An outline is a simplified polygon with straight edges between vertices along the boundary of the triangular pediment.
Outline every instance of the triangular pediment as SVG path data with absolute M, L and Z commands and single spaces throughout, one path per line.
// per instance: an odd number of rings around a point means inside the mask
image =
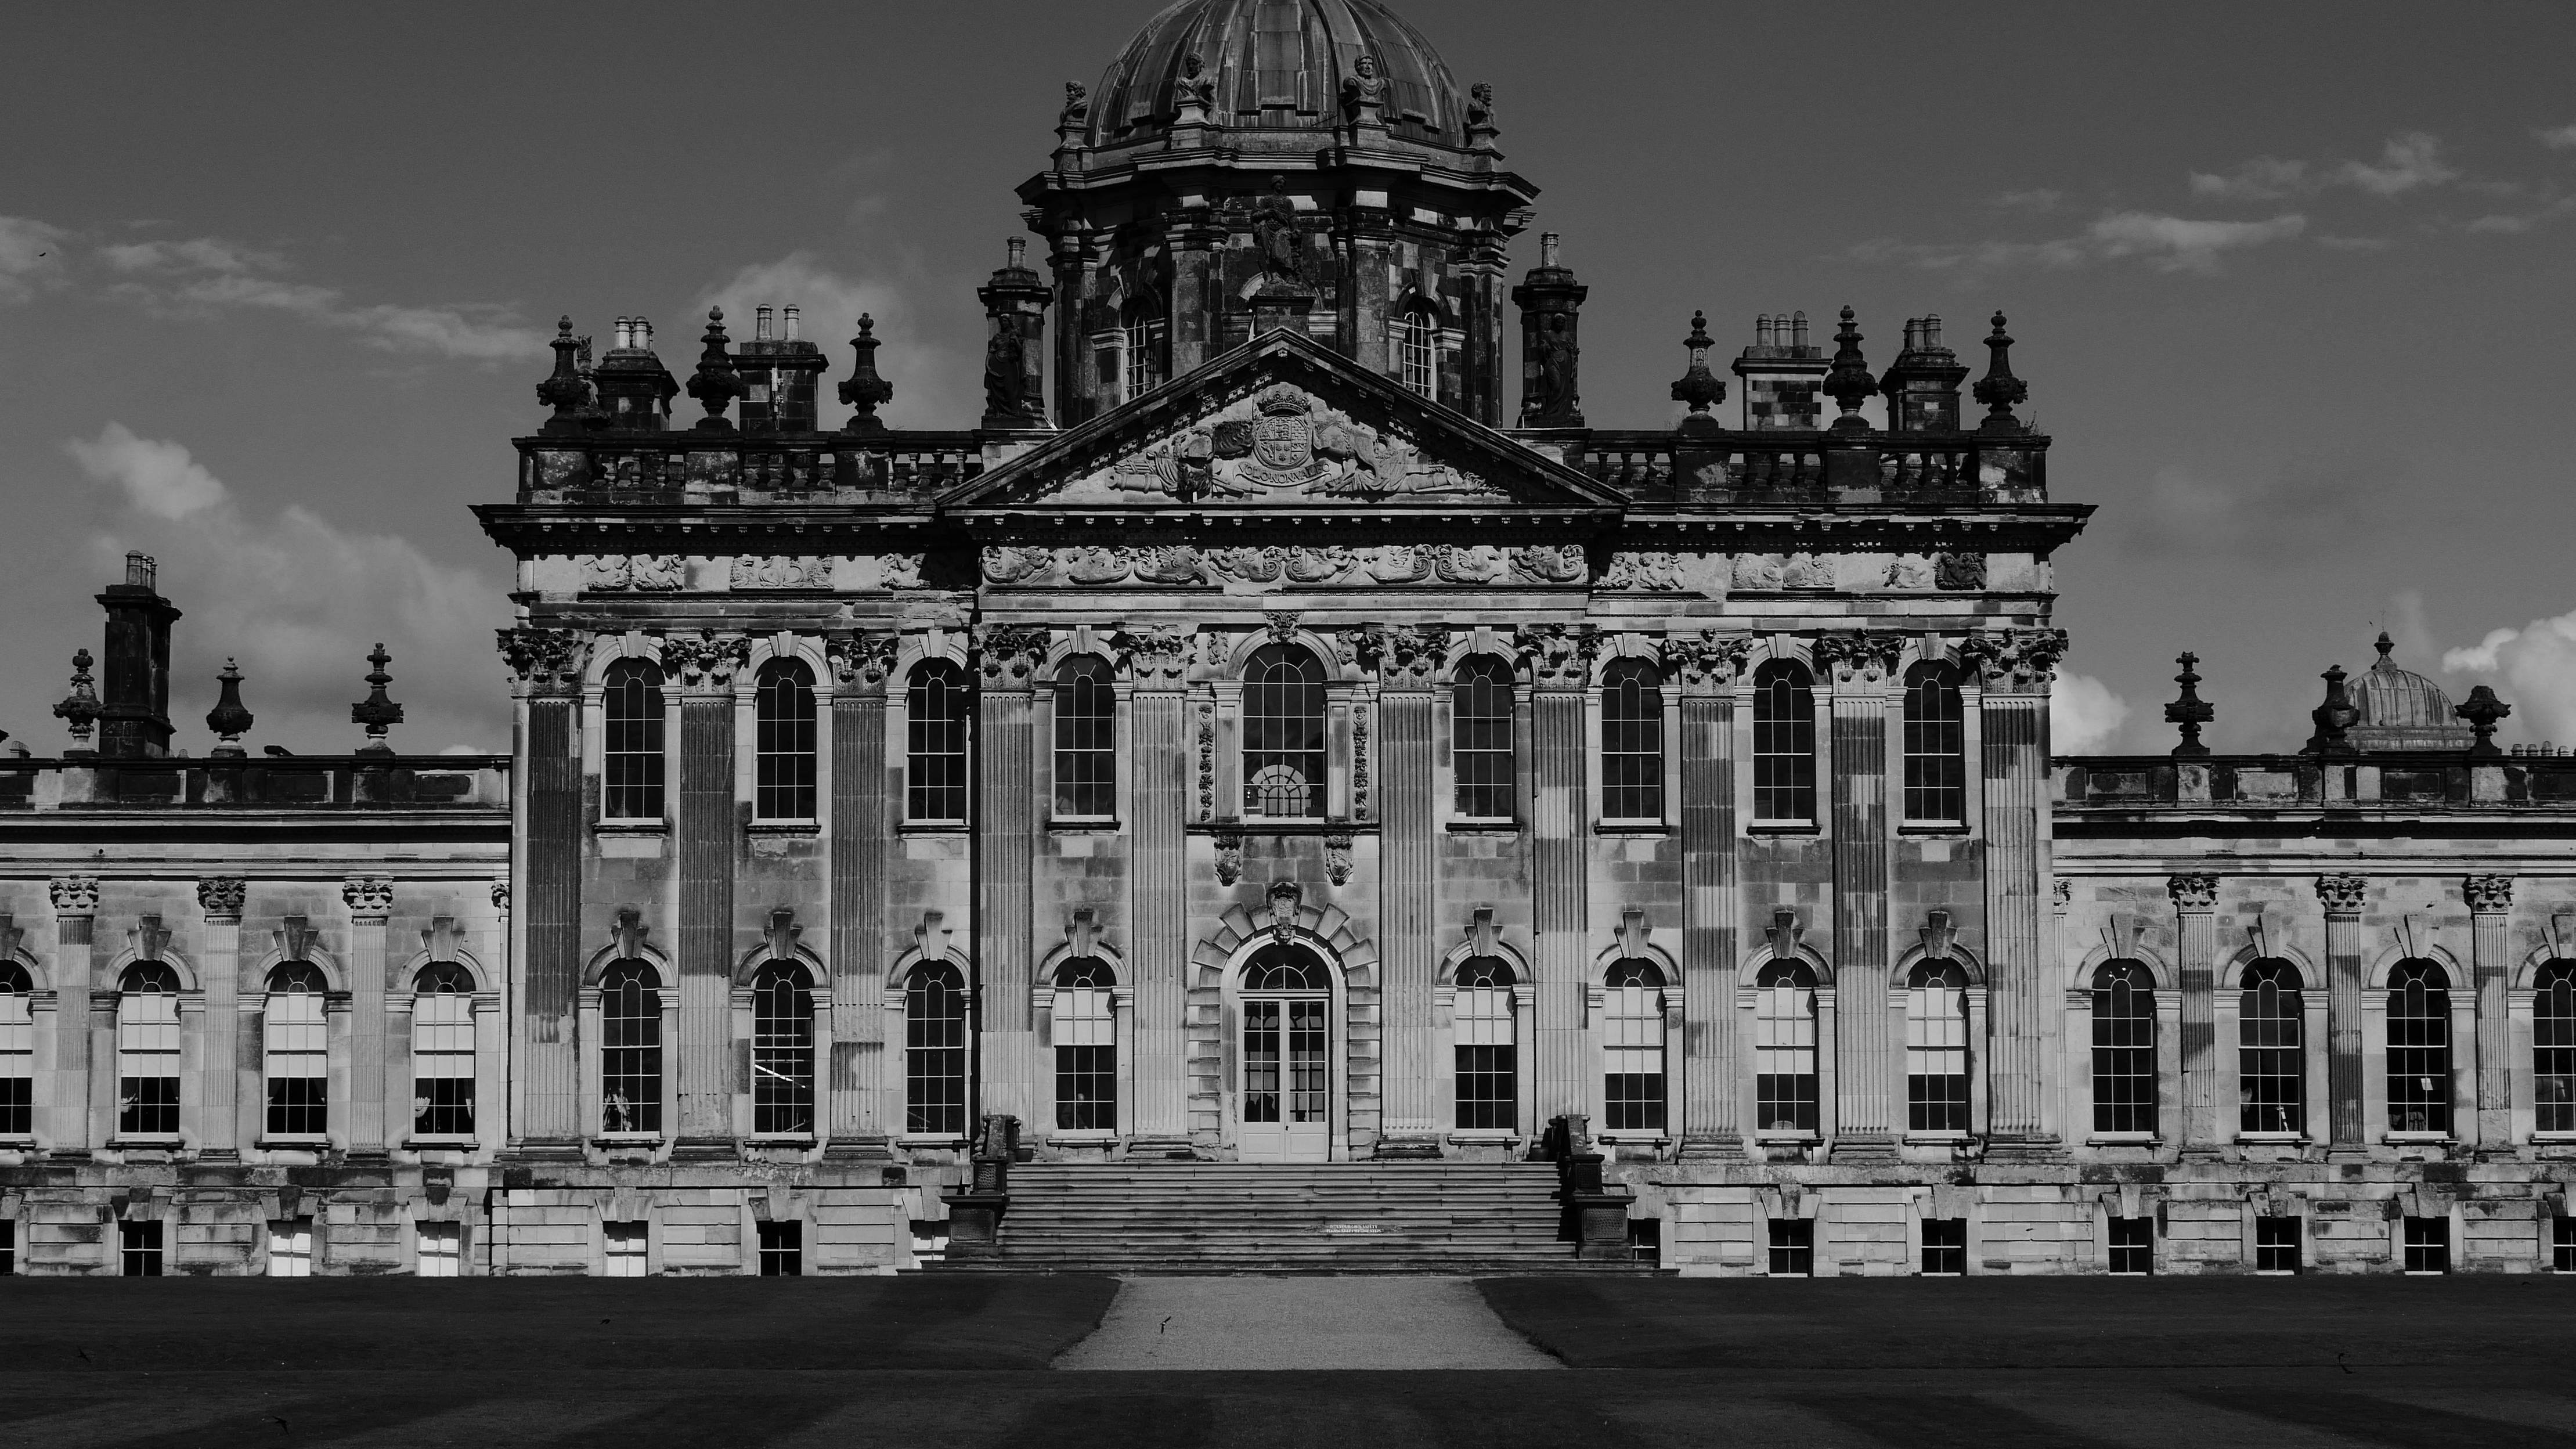
M 1076 511 L 1087 515 L 1175 510 L 1305 514 L 1336 509 L 1584 513 L 1621 508 L 1622 497 L 1537 449 L 1413 393 L 1297 333 L 1273 332 L 986 471 L 941 501 L 941 511 L 956 514 Z

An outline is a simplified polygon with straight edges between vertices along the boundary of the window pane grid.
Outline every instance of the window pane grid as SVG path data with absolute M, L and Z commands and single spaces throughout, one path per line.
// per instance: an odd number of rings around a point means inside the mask
M 971 697 L 961 671 L 946 661 L 932 661 L 917 668 L 907 694 L 907 819 L 918 822 L 963 823 L 968 813 L 968 738 Z
M 814 1018 L 807 974 L 801 965 L 772 961 L 761 969 L 753 988 L 754 1032 L 752 1060 L 754 1132 L 760 1134 L 809 1134 L 814 1130 L 813 1101 Z
M 118 1008 L 119 1088 L 118 1133 L 125 1135 L 152 1136 L 175 1135 L 179 1129 L 180 1028 L 176 993 L 179 985 L 175 971 L 161 962 L 146 962 L 129 969 L 123 981 Z
M 2392 969 L 2387 1004 L 2387 1088 L 2390 1130 L 2412 1132 L 2448 1132 L 2451 1126 L 2450 1007 L 2446 976 L 2434 962 L 2407 959 Z
M 319 1136 L 328 1130 L 328 1032 L 324 1008 L 324 981 L 317 969 L 306 963 L 288 963 L 273 972 L 264 1006 L 266 1069 L 266 1132 L 281 1136 Z
M 1605 819 L 1659 821 L 1663 816 L 1663 703 L 1659 676 L 1651 667 L 1631 659 L 1612 664 L 1604 680 L 1602 715 L 1602 811 Z
M 1964 1276 L 1967 1269 L 1967 1224 L 1964 1218 L 1938 1219 L 1922 1219 L 1921 1273 L 1928 1276 Z
M 1464 662 L 1457 674 L 1452 695 L 1453 742 L 1452 755 L 1456 814 L 1469 819 L 1507 819 L 1513 817 L 1514 688 L 1510 671 L 1498 661 L 1482 656 Z
M 632 660 L 621 663 L 610 675 L 604 697 L 604 815 L 611 820 L 661 820 L 664 815 L 664 701 L 657 672 L 647 663 Z
M 1662 975 L 1650 962 L 1624 961 L 1616 964 L 1605 992 L 1605 1012 L 1602 1037 L 1605 1127 L 1610 1130 L 1661 1132 L 1666 1122 Z
M 1115 697 L 1109 667 L 1103 660 L 1088 657 L 1068 662 L 1058 678 L 1054 696 L 1054 763 L 1055 811 L 1058 817 L 1105 818 L 1115 814 Z
M 2123 1276 L 2145 1276 L 2153 1273 L 2153 1255 L 2154 1221 L 2150 1217 L 2116 1218 L 2109 1219 L 2109 1273 Z
M 1131 400 L 1159 385 L 1164 380 L 1163 341 L 1165 327 L 1161 319 L 1139 319 L 1129 322 L 1122 330 L 1123 366 L 1123 399 Z
M 0 1136 L 22 1136 L 32 1134 L 33 1032 L 30 989 L 33 983 L 23 969 L 12 963 L 0 962 Z
M 2302 1268 L 2301 1223 L 2297 1217 L 2264 1215 L 2256 1218 L 2256 1272 L 2264 1274 L 2295 1274 Z
M 1951 961 L 1918 964 L 1909 981 L 1906 1013 L 1909 1131 L 1938 1133 L 1968 1132 L 1970 1115 L 1967 1017 L 1964 973 Z
M 608 1132 L 659 1132 L 661 1125 L 661 1015 L 657 975 L 642 961 L 628 960 L 617 963 L 602 978 L 602 1130 Z
M 1814 1276 L 1814 1222 L 1807 1219 L 1770 1219 L 1768 1223 L 1768 1273 L 1772 1276 Z
M 649 1219 L 604 1222 L 605 1277 L 649 1277 Z
M 1814 715 L 1812 695 L 1805 670 L 1791 661 L 1765 664 L 1757 673 L 1753 696 L 1755 817 L 1760 822 L 1813 823 L 1816 809 Z
M 2248 1132 L 2281 1133 L 2304 1129 L 2303 1002 L 2298 974 L 2286 961 L 2262 960 L 2248 966 L 2240 1002 L 2239 1033 L 2241 1129 Z
M 435 989 L 426 983 L 415 998 L 413 1021 L 415 1092 L 415 1132 L 428 1135 L 464 1135 L 474 1131 L 475 1051 L 470 996 L 463 994 L 461 972 L 451 978 L 433 966 L 423 977 L 437 973 Z
M 2409 1273 L 2446 1274 L 2449 1267 L 2449 1220 L 2445 1217 L 2409 1217 L 2404 1218 L 2403 1237 L 2404 1271 Z
M 1819 1098 L 1817 1016 L 1813 974 L 1804 964 L 1775 962 L 1766 966 L 1757 981 L 1755 1036 L 1757 1131 L 1813 1134 L 1819 1130 Z
M 2576 961 L 2554 960 L 2545 964 L 2538 977 L 2533 1006 L 2535 1129 L 2546 1132 L 2576 1132 Z
M 966 1000 L 962 982 L 953 967 L 943 964 L 916 969 L 906 992 L 907 1132 L 919 1134 L 962 1135 L 966 1126 Z
M 1107 988 L 1059 986 L 1054 992 L 1049 1018 L 1056 1051 L 1057 1127 L 1062 1130 L 1112 1130 L 1116 1127 L 1117 1073 L 1113 995 Z M 1079 979 L 1098 979 L 1085 971 Z
M 2155 1008 L 2152 981 L 2141 964 L 2130 961 L 2107 962 L 2096 974 L 2093 1007 L 2093 1077 L 2095 1130 L 2110 1132 L 2154 1132 L 2157 1128 L 2157 1082 L 2155 1068 Z
M 1258 651 L 1247 666 L 1243 705 L 1245 812 L 1251 816 L 1311 818 L 1323 816 L 1326 773 L 1324 746 L 1325 691 L 1319 667 L 1302 649 L 1273 644 Z
M 756 693 L 755 708 L 756 743 L 755 819 L 807 820 L 815 818 L 817 770 L 817 730 L 815 701 L 804 665 L 800 661 L 774 660 L 763 666 Z
M 1904 818 L 1912 822 L 1953 823 L 1964 821 L 1966 769 L 1962 699 L 1947 666 L 1935 663 L 1917 664 L 1905 695 L 1904 734 Z
M 1405 388 L 1423 397 L 1434 397 L 1436 389 L 1435 359 L 1436 355 L 1435 332 L 1431 319 L 1421 311 L 1406 313 L 1398 323 L 1399 379 Z

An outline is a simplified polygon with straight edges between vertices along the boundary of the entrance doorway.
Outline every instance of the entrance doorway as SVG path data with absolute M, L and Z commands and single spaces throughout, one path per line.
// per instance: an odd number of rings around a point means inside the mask
M 1240 1159 L 1246 1162 L 1324 1162 L 1330 1155 L 1331 1083 L 1330 976 L 1313 954 L 1294 946 L 1275 945 L 1263 948 L 1246 964 L 1242 981 L 1238 1143 Z

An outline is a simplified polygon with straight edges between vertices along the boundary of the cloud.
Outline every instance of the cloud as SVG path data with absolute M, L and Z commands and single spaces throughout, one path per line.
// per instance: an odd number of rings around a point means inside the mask
M 2033 189 L 2005 193 L 1995 198 L 1993 205 L 2000 209 L 2035 214 L 2045 214 L 2056 210 L 2064 200 L 2064 192 L 2050 189 Z
M 238 658 L 248 679 L 244 693 L 267 739 L 286 732 L 304 748 L 348 749 L 359 742 L 347 706 L 364 694 L 365 654 L 380 640 L 392 655 L 393 697 L 409 707 L 410 720 L 394 732 L 398 748 L 425 751 L 461 743 L 507 748 L 506 698 L 492 649 L 492 629 L 510 622 L 504 588 L 472 571 L 439 564 L 399 536 L 349 532 L 300 504 L 265 518 L 250 518 L 229 489 L 178 442 L 141 437 L 120 422 L 109 422 L 95 439 L 68 440 L 64 447 L 91 482 L 111 491 L 111 527 L 90 539 L 94 566 L 112 578 L 129 548 L 157 556 L 162 590 L 187 613 L 176 635 L 175 693 L 211 696 L 213 674 L 227 656 Z M 185 707 L 173 705 L 184 740 L 198 723 Z
M 2393 244 L 2390 240 L 2383 238 L 2321 234 L 2315 238 L 2316 245 L 2331 250 L 2358 252 L 2375 252 L 2389 249 Z
M 2195 172 L 2189 175 L 2190 189 L 2195 196 L 2229 200 L 2273 200 L 2305 191 L 2309 185 L 2306 162 L 2263 156 L 2247 161 L 2231 176 Z
M 117 271 L 131 273 L 192 271 L 197 270 L 232 273 L 280 269 L 285 260 L 275 253 L 252 249 L 215 238 L 207 237 L 174 242 L 152 242 L 107 245 L 97 249 L 100 258 Z
M 2101 750 L 2113 739 L 2131 712 L 2128 703 L 2092 676 L 2061 672 L 2050 692 L 2051 753 L 2078 754 Z
M 2479 216 L 2461 224 L 2461 230 L 2473 235 L 2518 235 L 2528 233 L 2557 220 L 2576 213 L 2576 195 L 2559 197 L 2534 210 L 2520 213 L 2498 213 Z
M 2533 132 L 2534 138 L 2544 147 L 2554 150 L 2576 149 L 2576 123 L 2552 128 L 2536 128 Z
M 2321 556 L 2381 526 L 2387 512 L 2388 479 L 2359 467 L 2331 468 L 2261 480 L 2213 481 L 2177 465 L 2160 469 L 2120 524 L 2127 550 L 2146 557 L 2223 554 L 2275 560 Z
M 2500 628 L 2490 631 L 2478 645 L 2446 651 L 2441 661 L 2444 672 L 2483 676 L 2515 710 L 2514 721 L 2528 738 L 2561 741 L 2576 739 L 2576 611 L 2535 621 L 2520 629 Z
M 2439 139 L 2425 132 L 2410 132 L 2391 137 L 2384 143 L 2382 159 L 2377 165 L 2347 160 L 2331 173 L 2332 179 L 2384 198 L 2457 179 L 2459 172 L 2441 161 Z
M 2400 133 L 2385 140 L 2377 163 L 2349 160 L 2321 169 L 2301 160 L 2260 156 L 2243 163 L 2232 175 L 2192 172 L 2188 178 L 2193 195 L 2215 200 L 2264 201 L 2313 194 L 2335 186 L 2347 186 L 2386 198 L 2456 180 L 2461 173 L 2442 160 L 2440 139 L 2421 131 Z
M 913 419 L 945 419 L 948 426 L 958 424 L 960 410 L 970 406 L 964 359 L 949 341 L 926 337 L 913 289 L 879 278 L 846 276 L 826 265 L 815 253 L 799 250 L 773 261 L 751 264 L 702 291 L 694 304 L 688 334 L 693 350 L 699 319 L 711 305 L 723 308 L 729 334 L 738 342 L 753 337 L 756 306 L 799 306 L 804 338 L 820 345 L 836 364 L 819 386 L 823 426 L 836 427 L 850 412 L 837 402 L 836 379 L 848 376 L 853 357 L 846 345 L 863 313 L 873 318 L 873 336 L 883 344 L 877 355 L 877 368 L 895 387 L 894 399 L 879 414 L 902 425 L 924 426 Z
M 2090 237 L 2104 257 L 2142 256 L 2160 270 L 2208 274 L 2217 270 L 2220 253 L 2295 238 L 2305 230 L 2307 220 L 2294 212 L 2263 221 L 2194 220 L 2174 216 L 2131 211 L 2106 216 L 2092 226 Z
M 0 216 L 0 303 L 24 301 L 41 285 L 57 284 L 63 270 L 59 265 L 65 233 L 58 228 L 29 218 Z

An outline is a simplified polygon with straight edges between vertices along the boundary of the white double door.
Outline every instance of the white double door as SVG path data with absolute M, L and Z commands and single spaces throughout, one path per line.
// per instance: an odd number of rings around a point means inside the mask
M 1239 1158 L 1246 1162 L 1324 1162 L 1330 1157 L 1330 1048 L 1327 993 L 1246 996 L 1241 1002 Z

